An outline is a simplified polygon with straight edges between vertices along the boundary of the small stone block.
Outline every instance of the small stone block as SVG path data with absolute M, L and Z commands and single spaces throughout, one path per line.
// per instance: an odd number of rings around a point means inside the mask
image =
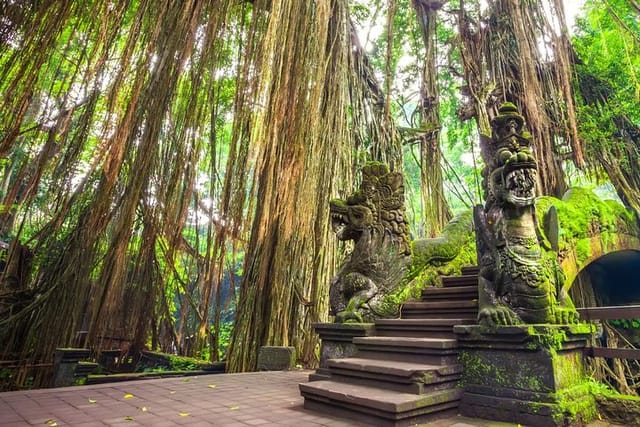
M 259 351 L 257 367 L 259 371 L 289 370 L 295 367 L 296 357 L 295 347 L 269 346 L 262 346 Z

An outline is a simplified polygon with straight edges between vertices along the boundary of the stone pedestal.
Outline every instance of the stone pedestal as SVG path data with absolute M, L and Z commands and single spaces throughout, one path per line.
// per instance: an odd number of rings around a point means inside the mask
M 76 369 L 80 361 L 86 361 L 90 356 L 91 352 L 89 349 L 73 348 L 59 348 L 55 350 L 54 357 L 54 380 L 53 387 L 59 387 L 76 385 Z
M 589 384 L 584 372 L 582 353 L 591 332 L 590 324 L 574 325 L 528 325 L 491 328 L 480 326 L 455 326 L 454 331 L 457 335 L 461 350 L 460 359 L 463 366 L 462 385 L 464 390 L 460 404 L 460 413 L 466 416 L 537 426 L 551 426 L 572 425 L 589 422 L 596 414 L 595 400 L 589 392 Z
M 370 323 L 348 323 L 344 324 L 338 323 L 314 323 L 312 326 L 321 338 L 320 366 L 315 373 L 310 375 L 309 380 L 311 381 L 328 379 L 330 376 L 327 363 L 328 359 L 339 359 L 351 357 L 355 355 L 358 350 L 352 341 L 354 337 L 363 337 L 372 335 L 374 331 L 374 324 Z

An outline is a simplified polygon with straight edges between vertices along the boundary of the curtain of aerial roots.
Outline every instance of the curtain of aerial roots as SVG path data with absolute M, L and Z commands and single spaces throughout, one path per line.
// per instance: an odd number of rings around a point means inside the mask
M 608 176 L 624 205 L 631 208 L 640 216 L 640 199 L 638 195 L 640 191 L 640 125 L 630 118 L 626 110 L 611 117 L 614 136 L 607 132 L 599 132 L 597 139 L 590 141 L 587 153 L 587 163 L 596 170 L 602 167 Z M 620 108 L 617 101 L 611 102 L 610 98 L 612 89 L 607 82 L 601 80 L 595 75 L 581 71 L 589 67 L 581 66 L 578 75 L 581 101 L 585 106 L 589 106 L 604 117 L 610 117 L 612 112 Z M 640 49 L 640 39 L 628 28 L 624 22 L 618 18 L 613 21 L 618 28 L 614 35 L 609 43 L 615 43 L 626 51 L 630 49 L 636 52 Z M 611 17 L 617 16 L 609 4 L 606 10 Z M 630 57 L 627 53 L 625 60 L 630 61 Z M 638 17 L 640 17 L 640 9 L 636 9 Z M 636 93 L 640 92 L 640 87 L 636 87 Z M 594 138 L 591 134 L 585 138 Z M 635 4 L 628 4 L 635 8 Z
M 490 24 L 488 42 L 485 52 L 491 78 L 495 81 L 497 89 L 494 93 L 499 102 L 510 101 L 518 105 L 526 120 L 528 128 L 535 141 L 535 148 L 539 166 L 539 176 L 542 193 L 561 197 L 567 187 L 560 162 L 565 158 L 574 160 L 578 165 L 582 165 L 582 150 L 578 139 L 574 104 L 570 80 L 571 72 L 569 57 L 566 25 L 560 2 L 554 0 L 546 3 L 548 9 L 554 13 L 554 19 L 549 18 L 544 9 L 543 1 L 524 2 L 513 0 L 497 0 L 490 3 Z M 544 49 L 538 47 L 542 42 Z
M 424 62 L 422 76 L 419 113 L 420 121 L 419 127 L 422 133 L 420 138 L 421 166 L 421 193 L 427 237 L 436 237 L 451 218 L 451 214 L 444 193 L 441 163 L 440 134 L 441 124 L 439 112 L 439 95 L 437 83 L 436 50 L 437 13 L 440 3 L 425 3 L 413 1 L 425 48 Z
M 21 128 L 23 122 L 32 119 L 37 110 L 38 100 L 32 99 L 42 68 L 52 73 L 57 67 L 49 62 L 52 56 L 53 47 L 57 43 L 64 44 L 61 49 L 68 51 L 70 41 L 61 40 L 63 31 L 69 18 L 78 13 L 78 6 L 68 1 L 43 2 L 47 4 L 32 10 L 26 5 L 22 7 L 15 5 L 13 19 L 14 27 L 7 26 L 0 52 L 4 56 L 0 76 L 3 98 L 0 102 L 0 128 L 2 132 L 0 136 L 0 157 L 7 157 L 24 132 Z M 28 200 L 36 193 L 37 185 L 41 177 L 43 165 L 55 149 L 57 133 L 64 134 L 69 125 L 70 112 L 62 112 L 54 119 L 55 125 L 48 133 L 48 137 L 37 158 L 30 159 L 25 155 L 23 161 L 15 161 L 4 166 L 4 176 L 2 186 L 4 197 L 0 204 L 0 234 L 5 235 L 9 233 L 15 218 L 15 207 Z M 21 50 L 13 50 L 10 56 L 5 50 L 19 32 L 24 34 L 25 40 Z M 71 25 L 74 31 L 83 24 L 79 19 Z M 12 156 L 14 160 L 20 154 Z
M 0 115 L 0 121 L 3 131 L 0 141 L 0 156 L 4 157 L 15 143 L 19 135 L 22 122 L 27 114 L 30 103 L 30 98 L 35 88 L 40 70 L 51 56 L 52 48 L 69 19 L 79 7 L 69 0 L 54 1 L 49 0 L 38 6 L 33 6 L 35 10 L 31 11 L 27 7 L 23 10 L 16 6 L 12 8 L 7 5 L 7 9 L 16 11 L 15 31 L 23 33 L 26 40 L 21 51 L 14 51 L 3 65 L 0 81 L 5 82 L 10 79 L 9 85 L 3 85 L 2 115 Z M 3 44 L 0 48 L 0 54 L 6 48 Z M 5 37 L 11 37 L 8 33 Z
M 235 324 L 227 361 L 228 371 L 241 371 L 255 369 L 259 347 L 263 345 L 294 345 L 305 363 L 314 361 L 313 349 L 317 343 L 309 323 L 326 318 L 328 286 L 332 271 L 329 265 L 333 257 L 328 214 L 328 201 L 337 188 L 345 185 L 345 178 L 350 167 L 347 122 L 348 79 L 346 66 L 349 50 L 345 4 L 342 0 L 311 2 L 292 0 L 276 0 L 270 2 L 269 18 L 261 49 L 263 56 L 259 64 L 261 85 L 256 96 L 261 109 L 256 115 L 252 133 L 252 142 L 258 150 L 255 183 L 256 202 Z M 259 10 L 260 2 L 256 0 L 255 7 Z
M 129 174 L 124 181 L 124 192 L 114 216 L 113 222 L 103 266 L 95 284 L 89 331 L 89 343 L 98 344 L 108 331 L 118 337 L 126 337 L 127 332 L 118 320 L 121 311 L 117 304 L 123 301 L 127 290 L 124 286 L 129 267 L 128 262 L 128 250 L 132 235 L 132 228 L 139 202 L 152 197 L 154 190 L 151 179 L 155 165 L 160 134 L 166 114 L 175 92 L 182 67 L 189 56 L 195 36 L 196 25 L 200 10 L 194 2 L 184 1 L 178 5 L 157 3 L 155 7 L 161 7 L 158 18 L 154 21 L 151 33 L 155 39 L 148 44 L 155 51 L 157 63 L 151 65 L 151 69 L 140 97 L 141 107 L 134 115 L 132 129 L 139 130 L 140 134 L 132 134 L 126 139 L 127 144 L 137 144 L 135 152 L 127 161 L 133 173 Z M 174 32 L 165 30 L 174 27 Z M 145 228 L 151 226 L 147 220 Z M 151 261 L 144 259 L 143 265 Z
M 202 127 L 218 118 L 210 106 L 214 102 L 217 55 L 223 47 L 219 39 L 231 2 L 206 7 L 198 1 L 142 1 L 135 3 L 102 4 L 76 10 L 68 23 L 83 27 L 83 42 L 91 47 L 78 63 L 77 80 L 88 96 L 77 113 L 74 131 L 67 134 L 58 129 L 57 151 L 49 155 L 49 171 L 59 172 L 50 182 L 61 184 L 53 217 L 35 236 L 38 271 L 34 273 L 34 290 L 41 293 L 30 305 L 2 322 L 1 328 L 8 339 L 8 352 L 19 352 L 38 360 L 47 360 L 56 346 L 74 345 L 77 330 L 89 329 L 89 343 L 97 348 L 118 345 L 118 341 L 104 341 L 105 337 L 124 339 L 138 349 L 145 343 L 157 303 L 166 318 L 170 318 L 163 296 L 156 246 L 161 240 L 178 245 L 187 214 L 196 178 L 195 166 L 207 150 Z M 33 57 L 14 61 L 16 65 L 4 63 L 2 71 L 16 79 L 3 89 L 17 91 L 16 100 L 8 129 L 19 128 L 22 91 L 34 91 L 41 82 L 32 82 L 23 70 L 35 66 Z M 62 17 L 50 6 L 48 13 L 35 11 L 33 27 L 39 31 L 25 32 L 27 48 L 58 28 Z M 86 170 L 81 158 L 88 149 L 92 157 L 86 175 L 70 184 L 78 170 Z M 104 110 L 101 115 L 94 114 L 97 101 Z M 38 65 L 48 60 L 42 52 Z M 172 262 L 172 251 L 168 253 L 166 263 Z M 5 138 L 3 147 L 9 147 L 11 140 Z M 48 42 L 43 50 L 56 45 Z
M 401 139 L 393 121 L 387 120 L 385 109 L 386 95 L 378 81 L 374 70 L 370 63 L 366 53 L 359 41 L 357 31 L 350 19 L 348 25 L 349 36 L 352 47 L 349 57 L 349 84 L 350 102 L 352 113 L 349 118 L 354 134 L 355 151 L 367 151 L 369 159 L 383 162 L 388 164 L 392 170 L 402 171 L 402 152 Z M 354 162 L 354 173 L 361 164 Z
M 32 289 L 43 294 L 29 305 L 1 322 L 0 329 L 8 334 L 5 348 L 8 353 L 18 353 L 44 360 L 48 359 L 56 345 L 70 344 L 76 329 L 80 326 L 79 317 L 85 306 L 90 273 L 93 267 L 93 256 L 97 238 L 106 225 L 109 200 L 106 191 L 102 196 L 96 191 L 92 209 L 86 209 L 77 220 L 76 232 L 56 237 L 68 219 L 67 215 L 76 215 L 77 206 L 87 206 L 79 195 L 88 181 L 87 174 L 72 195 L 60 193 L 55 197 L 59 201 L 54 217 L 41 231 L 36 253 L 41 273 L 35 275 L 36 282 Z M 82 92 L 89 93 L 90 102 L 80 115 L 78 126 L 73 134 L 61 134 L 57 142 L 61 154 L 51 153 L 48 159 L 56 162 L 54 169 L 62 174 L 78 167 L 79 154 L 87 144 L 87 128 L 93 119 L 96 98 L 92 91 L 101 84 L 107 57 L 119 30 L 118 24 L 108 28 L 107 22 L 118 23 L 122 21 L 124 9 L 101 7 L 75 9 L 65 17 L 53 12 L 56 8 L 44 3 L 42 8 L 34 11 L 30 25 L 25 25 L 23 48 L 29 52 L 33 44 L 38 45 L 43 35 L 52 33 L 53 29 L 71 26 L 75 29 L 83 28 L 94 42 L 87 56 L 78 60 L 75 73 L 84 68 L 84 75 L 80 79 Z M 34 57 L 43 58 L 36 62 L 43 64 L 51 59 L 57 43 L 71 43 L 72 35 L 65 40 L 61 37 L 43 44 L 38 54 L 33 57 L 28 54 L 21 55 L 22 49 L 16 49 L 13 56 L 3 64 L 3 76 L 12 78 L 8 86 L 3 87 L 4 93 L 16 90 L 15 100 L 28 103 L 25 109 L 38 110 L 38 97 L 66 99 L 66 94 L 56 93 L 34 77 L 56 72 L 49 65 L 42 67 L 40 75 L 32 70 L 28 76 L 22 71 L 30 67 Z M 122 134 L 116 132 L 108 143 L 98 145 L 93 163 L 97 162 L 110 148 L 109 159 L 116 160 L 121 157 L 117 140 Z M 19 128 L 26 116 L 10 113 L 3 117 L 9 121 L 4 125 L 6 129 Z M 102 180 L 98 185 L 100 189 L 114 188 L 115 180 L 113 170 L 105 169 Z M 110 112 L 118 98 L 117 84 L 104 101 Z M 31 126 L 31 132 L 23 137 L 37 141 L 39 126 Z M 132 31 L 124 52 L 135 44 L 138 31 Z M 130 52 L 122 57 L 119 65 L 125 68 L 132 57 Z M 54 178 L 53 181 L 68 189 L 69 175 L 66 179 Z M 10 140 L 10 134 L 5 134 L 4 147 L 8 148 L 19 139 Z M 104 124 L 102 137 L 115 130 Z M 13 181 L 19 182 L 23 179 L 19 174 Z M 10 190 L 7 197 L 15 197 Z
M 486 71 L 486 62 L 483 53 L 485 42 L 487 27 L 476 25 L 480 20 L 480 5 L 474 1 L 472 10 L 465 10 L 470 8 L 464 0 L 460 0 L 457 17 L 458 36 L 457 43 L 466 85 L 464 89 L 468 98 L 467 102 L 457 111 L 458 119 L 465 120 L 475 118 L 480 135 L 490 136 L 491 130 L 487 105 L 488 96 L 493 89 L 493 84 L 489 83 L 489 77 Z

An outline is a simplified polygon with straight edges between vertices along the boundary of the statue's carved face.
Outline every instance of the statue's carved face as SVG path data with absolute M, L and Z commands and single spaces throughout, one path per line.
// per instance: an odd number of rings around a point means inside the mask
M 522 207 L 534 204 L 536 195 L 536 185 L 537 171 L 534 163 L 526 162 L 528 163 L 516 163 L 505 166 L 502 172 L 503 197 L 504 201 L 512 205 Z
M 365 206 L 361 205 L 351 205 L 337 199 L 330 201 L 331 226 L 338 239 L 342 241 L 354 240 L 358 240 L 364 230 L 372 225 L 373 219 L 371 210 Z
M 523 133 L 524 119 L 516 113 L 515 107 L 511 108 L 507 107 L 492 123 L 494 151 L 494 158 L 489 164 L 494 168 L 491 173 L 490 190 L 501 203 L 519 207 L 530 206 L 534 204 L 536 195 L 537 168 L 535 158 L 531 149 L 531 140 Z

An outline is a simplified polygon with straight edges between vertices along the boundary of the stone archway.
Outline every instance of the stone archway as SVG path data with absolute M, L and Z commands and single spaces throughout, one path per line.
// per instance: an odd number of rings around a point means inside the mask
M 577 283 L 589 282 L 591 286 L 598 306 L 615 306 L 635 304 L 640 304 L 640 250 L 622 250 L 607 254 L 590 263 L 580 273 L 578 277 L 589 275 Z
M 585 307 L 592 306 L 607 306 L 640 305 L 640 250 L 627 249 L 608 253 L 589 263 L 578 275 L 570 291 L 576 305 Z
M 584 282 L 585 276 L 595 276 L 604 274 L 603 269 L 616 273 L 620 270 L 621 266 L 627 268 L 629 263 L 636 262 L 639 270 L 638 275 L 634 278 L 638 284 L 638 290 L 640 298 L 640 241 L 638 237 L 626 234 L 604 233 L 597 236 L 578 240 L 572 247 L 561 254 L 561 265 L 566 276 L 564 290 L 568 292 L 576 282 Z

